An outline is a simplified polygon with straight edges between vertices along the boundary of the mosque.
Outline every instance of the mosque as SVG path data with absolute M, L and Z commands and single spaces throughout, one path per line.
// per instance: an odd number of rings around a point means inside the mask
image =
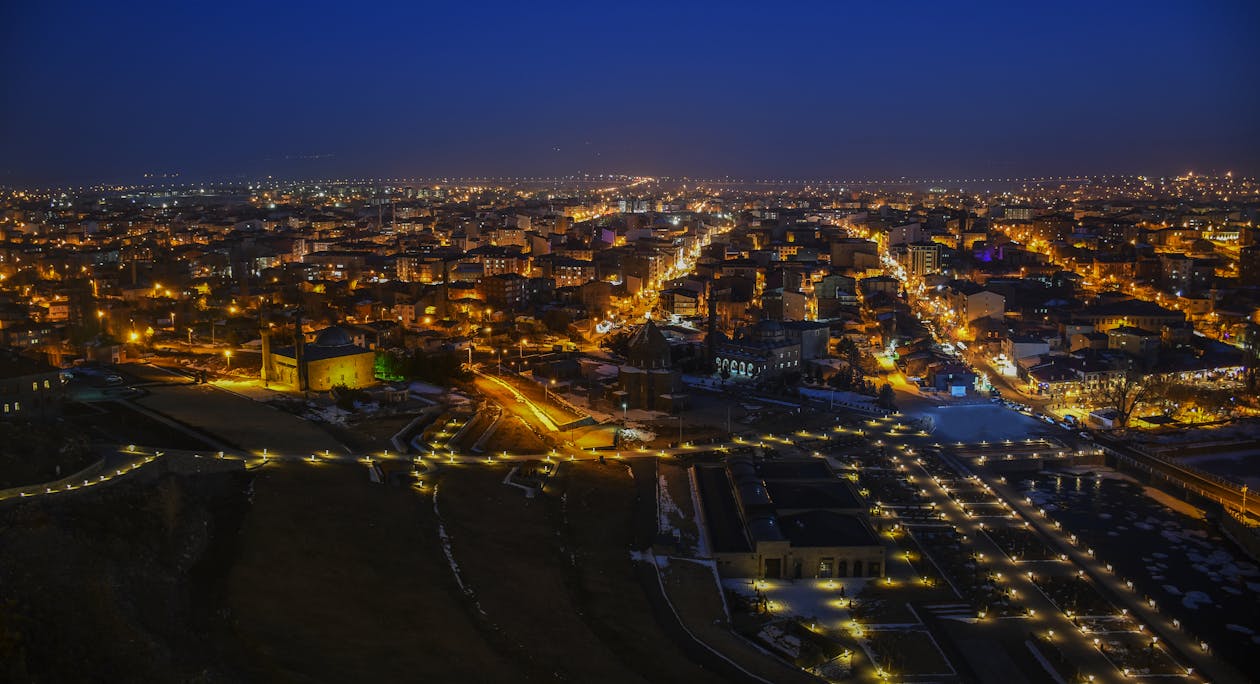
M 802 357 L 802 345 L 788 337 L 784 324 L 774 320 L 763 319 L 744 331 L 733 340 L 720 333 L 715 334 L 714 364 L 720 369 L 728 371 L 732 380 L 760 380 L 792 372 L 800 372 Z M 826 349 L 825 336 L 822 349 Z
M 371 386 L 375 381 L 375 352 L 356 345 L 346 330 L 338 327 L 329 327 L 318 332 L 313 342 L 304 343 L 300 338 L 296 346 L 271 348 L 269 335 L 263 336 L 263 351 L 262 377 L 265 382 L 287 385 L 296 390 L 328 391 L 338 385 L 353 389 Z
M 632 408 L 673 412 L 683 407 L 686 397 L 681 392 L 682 385 L 680 373 L 672 368 L 670 345 L 663 333 L 658 329 L 653 321 L 649 320 L 631 335 L 627 343 L 628 363 L 620 367 L 618 380 L 619 390 L 613 393 L 613 399 L 616 404 Z

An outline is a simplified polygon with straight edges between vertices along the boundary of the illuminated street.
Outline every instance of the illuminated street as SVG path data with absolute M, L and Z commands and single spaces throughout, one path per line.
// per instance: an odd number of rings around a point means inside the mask
M 363 3 L 352 6 L 230 2 L 207 4 L 10 3 L 5 6 L 0 161 L 0 682 L 376 682 L 788 684 L 1231 684 L 1252 681 L 1260 633 L 1260 309 L 1260 4 L 1191 2 L 704 4 Z

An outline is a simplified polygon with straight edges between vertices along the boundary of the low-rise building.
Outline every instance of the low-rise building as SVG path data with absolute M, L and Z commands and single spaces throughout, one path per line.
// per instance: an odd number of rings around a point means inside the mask
M 46 363 L 17 353 L 13 350 L 0 348 L 0 420 L 41 420 L 58 417 L 61 413 L 64 403 L 64 390 L 59 371 Z
M 703 516 L 719 574 L 726 577 L 802 579 L 844 577 L 882 577 L 886 570 L 886 551 L 869 522 L 866 505 L 846 480 L 840 478 L 822 461 L 810 459 L 756 463 L 748 454 L 729 457 L 724 465 L 698 465 L 695 470 Z
M 761 380 L 791 372 L 799 372 L 801 365 L 801 345 L 788 339 L 782 323 L 771 320 L 761 320 L 742 335 L 734 339 L 720 339 L 715 343 L 714 360 L 719 370 L 728 373 L 733 380 Z
M 1183 313 L 1165 308 L 1154 302 L 1136 299 L 1122 299 L 1122 300 L 1096 304 L 1079 311 L 1073 316 L 1077 322 L 1093 325 L 1096 330 L 1104 332 L 1114 327 L 1129 326 L 1156 331 L 1166 326 L 1178 325 L 1186 321 Z
M 297 390 L 328 391 L 337 385 L 355 390 L 375 384 L 375 352 L 356 345 L 350 334 L 342 328 L 330 327 L 319 332 L 313 342 L 271 349 L 269 336 L 264 336 L 262 375 L 264 380 L 289 386 Z
M 684 288 L 671 288 L 660 292 L 659 300 L 661 309 L 669 314 L 685 318 L 697 316 L 700 312 L 700 296 L 697 292 Z
M 949 302 L 952 309 L 962 320 L 969 323 L 981 318 L 1002 318 L 1005 312 L 1005 297 L 995 292 L 990 291 L 979 285 L 966 281 L 952 281 L 949 285 Z
M 1159 333 L 1130 326 L 1120 326 L 1107 331 L 1108 349 L 1121 351 L 1138 360 L 1144 369 L 1151 369 L 1157 361 L 1161 343 L 1161 337 Z

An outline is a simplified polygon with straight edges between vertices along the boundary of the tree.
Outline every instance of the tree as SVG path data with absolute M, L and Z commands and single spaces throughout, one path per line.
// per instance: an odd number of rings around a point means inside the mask
M 1148 390 L 1144 398 L 1144 403 L 1151 408 L 1158 408 L 1164 415 L 1172 418 L 1183 419 L 1189 415 L 1198 420 L 1216 418 L 1223 414 L 1227 417 L 1232 417 L 1237 408 L 1234 391 L 1229 388 L 1197 382 L 1187 382 L 1179 381 L 1167 376 L 1159 376 L 1148 379 Z
M 1253 396 L 1260 392 L 1260 325 L 1248 321 L 1242 335 L 1242 343 L 1245 354 L 1244 360 L 1246 367 L 1244 372 L 1246 389 Z
M 1099 393 L 1100 403 L 1106 408 L 1115 410 L 1117 414 L 1115 424 L 1121 428 L 1125 428 L 1136 410 L 1156 388 L 1162 386 L 1163 382 L 1160 376 L 1148 375 L 1134 368 L 1126 368 L 1115 378 L 1102 386 Z
M 863 354 L 854 341 L 847 337 L 843 337 L 837 344 L 837 356 L 848 363 L 850 367 L 860 372 L 863 367 Z
M 895 392 L 890 384 L 885 383 L 880 387 L 877 399 L 877 405 L 883 408 L 891 410 L 895 409 Z
M 393 351 L 378 351 L 375 358 L 374 374 L 376 378 L 393 381 L 405 379 L 406 367 L 408 362 L 407 358 Z

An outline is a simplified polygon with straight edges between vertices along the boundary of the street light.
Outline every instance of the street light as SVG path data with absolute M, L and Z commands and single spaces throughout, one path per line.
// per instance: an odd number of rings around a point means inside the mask
M 225 350 L 224 355 L 227 361 L 227 370 L 230 371 L 232 354 L 231 350 Z

